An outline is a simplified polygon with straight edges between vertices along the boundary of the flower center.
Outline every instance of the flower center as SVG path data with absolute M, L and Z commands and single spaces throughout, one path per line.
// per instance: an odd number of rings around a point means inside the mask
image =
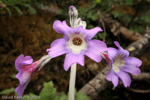
M 123 56 L 124 55 L 117 55 L 115 59 L 114 60 L 113 65 L 112 63 L 113 69 L 113 71 L 118 72 L 119 72 L 121 67 L 123 67 L 125 62 L 124 63 Z
M 83 35 L 84 34 L 71 34 L 67 43 L 67 48 L 71 50 L 73 53 L 78 54 L 83 50 L 85 50 L 87 48 L 87 44 Z
M 82 44 L 82 40 L 78 37 L 76 37 L 72 40 L 74 45 L 80 46 Z

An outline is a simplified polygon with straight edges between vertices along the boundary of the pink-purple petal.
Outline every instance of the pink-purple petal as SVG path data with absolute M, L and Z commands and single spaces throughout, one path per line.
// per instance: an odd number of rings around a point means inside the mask
M 129 52 L 128 51 L 123 49 L 120 45 L 119 42 L 115 41 L 114 43 L 119 49 L 118 50 L 118 54 L 125 55 L 123 56 L 128 57 L 129 56 Z
M 87 45 L 88 45 L 87 49 L 85 53 L 85 55 L 97 62 L 100 62 L 102 58 L 101 56 L 101 52 L 106 51 L 107 51 L 107 47 L 105 43 L 103 41 L 95 40 L 90 40 L 92 41 L 88 41 Z
M 114 41 L 114 43 L 119 49 L 121 47 L 119 43 L 120 42 Z
M 119 80 L 117 75 L 113 74 L 112 78 L 112 82 L 115 88 L 118 84 Z
M 124 57 L 128 57 L 129 55 L 129 51 L 122 49 L 124 48 L 119 48 L 118 53 L 122 55 L 124 55 Z
M 131 83 L 131 79 L 129 75 L 127 75 L 129 74 L 121 70 L 117 73 L 116 73 L 122 81 L 125 87 L 129 87 Z
M 107 53 L 108 51 L 108 57 L 112 60 L 116 59 L 115 58 L 118 54 L 118 53 L 117 49 L 110 47 L 109 46 Z
M 131 73 L 135 75 L 139 75 L 141 72 L 141 71 L 138 67 L 132 66 L 127 65 L 127 66 L 122 67 L 121 70 L 123 70 L 123 71 Z
M 64 69 L 67 71 L 71 66 L 72 65 L 75 63 L 77 63 L 81 65 L 82 66 L 84 66 L 84 55 L 82 54 L 74 54 L 70 52 L 71 53 L 66 54 L 66 55 L 64 63 Z
M 15 92 L 18 93 L 18 98 L 19 96 L 18 100 L 20 100 L 20 99 L 22 96 L 26 87 L 31 80 L 32 75 L 29 73 L 19 73 L 21 74 L 16 74 L 19 76 L 15 76 L 19 79 L 20 83 L 19 85 L 15 90 Z
M 112 69 L 107 73 L 106 78 L 107 80 L 111 81 L 112 79 L 112 74 L 114 74 Z
M 102 32 L 103 31 L 100 27 L 96 27 L 92 29 L 88 30 L 87 28 L 85 31 L 85 32 L 89 41 L 90 40 L 99 32 Z
M 19 72 L 16 76 L 16 77 L 19 81 L 19 84 L 23 84 L 24 82 L 23 77 L 22 76 L 23 72 Z
M 19 81 L 19 85 L 22 85 L 28 82 L 32 76 L 33 73 L 31 72 L 19 72 L 16 76 L 16 77 Z
M 112 81 L 112 82 L 115 88 L 118 84 L 119 80 L 117 75 L 115 75 L 115 74 L 111 69 L 107 74 L 106 79 L 110 81 Z
M 24 55 L 22 53 L 20 56 L 19 55 L 15 61 L 15 66 L 18 71 L 21 70 L 19 68 L 20 64 L 23 60 L 24 59 Z
M 140 67 L 142 63 L 142 61 L 135 57 L 127 57 L 123 60 L 125 60 L 125 64 L 131 66 L 133 66 Z
M 66 40 L 62 38 L 63 39 L 58 39 L 54 41 L 53 42 L 51 45 L 51 46 L 48 50 L 47 48 L 47 52 L 50 52 L 48 53 L 51 58 L 55 58 L 56 57 L 64 54 L 69 52 L 66 46 L 66 42 L 68 42 Z
M 32 64 L 33 60 L 31 57 L 32 56 L 25 56 L 25 58 L 23 54 L 22 54 L 16 59 L 15 64 L 15 66 L 18 71 L 20 71 L 20 67 L 24 65 L 28 65 Z
M 67 25 L 66 21 L 60 22 L 62 21 L 56 20 L 53 24 L 53 28 L 57 33 L 61 33 L 62 34 L 66 37 L 68 37 L 68 36 L 70 33 L 72 29 L 73 28 L 71 28 Z
M 77 30 L 79 30 L 79 32 L 85 35 L 85 40 L 87 40 L 87 41 L 92 39 L 98 32 L 102 32 L 103 31 L 100 27 L 96 27 L 92 29 L 85 29 L 82 27 L 81 27 Z
M 21 61 L 21 65 L 27 65 L 32 64 L 33 60 L 31 56 L 25 56 L 22 62 Z

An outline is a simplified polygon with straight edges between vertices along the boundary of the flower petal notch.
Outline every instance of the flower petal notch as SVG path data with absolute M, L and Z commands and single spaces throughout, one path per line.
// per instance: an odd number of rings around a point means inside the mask
M 81 18 L 78 18 L 78 13 L 77 9 L 73 6 L 70 6 L 69 10 L 70 22 L 71 27 L 69 27 L 66 23 L 66 21 L 61 22 L 61 21 L 56 20 L 53 25 L 54 30 L 59 33 L 63 34 L 63 38 L 55 40 L 51 45 L 49 49 L 47 49 L 48 54 L 53 58 L 57 57 L 61 55 L 66 54 L 66 56 L 64 64 L 64 69 L 67 71 L 70 67 L 72 64 L 77 63 L 81 65 L 82 67 L 84 64 L 84 55 L 88 56 L 89 57 L 95 61 L 98 62 L 100 62 L 102 58 L 101 57 L 101 52 L 107 51 L 107 47 L 105 43 L 103 41 L 97 40 L 92 40 L 92 39 L 97 33 L 102 31 L 103 30 L 99 27 L 94 28 L 89 30 L 84 28 L 86 27 L 86 23 L 84 20 L 83 22 Z M 73 57 L 75 58 L 70 58 Z M 72 60 L 73 59 L 75 60 Z
M 39 60 L 35 62 L 33 62 L 33 58 L 32 60 L 31 56 L 25 56 L 25 58 L 23 54 L 22 54 L 16 59 L 15 64 L 16 69 L 20 72 L 16 75 L 16 77 L 19 81 L 19 85 L 15 90 L 16 93 L 18 93 L 18 100 L 20 100 L 20 99 L 22 96 L 26 87 L 31 80 L 33 73 L 45 65 L 45 63 L 47 63 L 50 59 L 49 55 L 44 56 Z
M 108 48 L 108 56 L 110 60 L 109 61 L 109 65 L 111 69 L 107 74 L 106 79 L 110 81 L 112 81 L 113 85 L 116 87 L 118 85 L 119 79 L 119 77 L 122 81 L 125 87 L 129 87 L 131 83 L 131 79 L 129 75 L 127 74 L 130 73 L 135 75 L 139 75 L 141 72 L 142 71 L 138 68 L 141 66 L 142 62 L 142 61 L 135 57 L 129 57 L 129 53 L 128 51 L 123 49 L 117 41 L 114 42 L 115 44 L 118 48 L 119 49 L 111 48 L 113 47 Z

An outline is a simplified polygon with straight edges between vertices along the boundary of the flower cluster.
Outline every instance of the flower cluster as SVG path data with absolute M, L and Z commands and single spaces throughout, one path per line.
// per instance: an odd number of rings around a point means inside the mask
M 68 26 L 66 21 L 62 21 L 56 20 L 53 24 L 53 29 L 58 33 L 62 34 L 64 38 L 57 39 L 52 42 L 50 46 L 51 47 L 47 49 L 48 55 L 44 56 L 39 60 L 33 63 L 33 59 L 29 56 L 20 55 L 16 60 L 15 64 L 16 68 L 19 72 L 16 76 L 16 78 L 18 78 L 20 83 L 18 87 L 14 90 L 18 93 L 18 96 L 22 96 L 25 89 L 27 85 L 30 81 L 32 77 L 32 74 L 38 70 L 40 70 L 45 64 L 49 62 L 51 58 L 54 58 L 64 54 L 66 54 L 66 56 L 64 62 L 64 69 L 67 71 L 74 64 L 79 64 L 84 67 L 84 55 L 88 56 L 88 57 L 97 62 L 99 62 L 102 60 L 102 56 L 107 61 L 110 68 L 110 70 L 107 75 L 106 78 L 107 80 L 112 81 L 112 82 L 115 87 L 118 85 L 119 79 L 119 77 L 122 81 L 125 87 L 129 87 L 131 83 L 131 79 L 128 73 L 131 73 L 135 75 L 139 75 L 141 72 L 139 68 L 141 66 L 142 62 L 137 58 L 133 57 L 129 57 L 129 53 L 128 51 L 123 49 L 117 41 L 114 42 L 118 49 L 113 48 L 111 47 L 107 48 L 105 42 L 98 40 L 92 39 L 98 32 L 102 32 L 102 30 L 100 27 L 96 27 L 92 29 L 86 29 L 86 23 L 84 20 L 83 22 L 81 18 L 78 18 L 78 13 L 77 9 L 73 6 L 70 6 L 69 10 L 70 22 L 71 27 Z M 73 100 L 75 99 L 70 99 Z

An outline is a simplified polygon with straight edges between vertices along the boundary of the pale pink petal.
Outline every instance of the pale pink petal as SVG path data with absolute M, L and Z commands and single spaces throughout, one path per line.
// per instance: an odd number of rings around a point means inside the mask
M 19 96 L 18 100 L 20 100 L 20 99 L 22 96 L 26 87 L 31 80 L 32 75 L 29 73 L 20 73 L 19 75 L 18 73 L 16 77 L 19 79 L 20 83 L 19 85 L 15 90 L 15 92 L 18 93 L 18 98 Z
M 135 57 L 127 57 L 123 60 L 125 60 L 125 64 L 130 66 L 134 66 L 139 67 L 142 65 L 142 61 Z
M 116 41 L 114 42 L 115 44 L 119 49 L 118 50 L 118 54 L 124 55 L 124 57 L 128 57 L 129 56 L 129 52 L 128 51 L 123 49 L 120 45 L 119 42 Z
M 50 52 L 48 53 L 51 58 L 55 58 L 56 57 L 64 54 L 69 52 L 66 46 L 66 42 L 68 42 L 66 40 L 62 38 L 63 39 L 58 39 L 54 41 L 53 42 L 51 45 L 51 46 L 48 50 L 47 48 L 47 52 Z
M 125 72 L 121 70 L 117 73 L 116 73 L 122 81 L 125 87 L 129 87 L 131 83 L 131 79 L 129 75 Z
M 107 80 L 112 81 L 113 85 L 116 87 L 118 84 L 119 80 L 117 75 L 114 75 L 116 74 L 112 71 L 114 70 L 110 70 L 107 74 L 106 77 Z
M 77 54 L 70 53 L 66 54 L 66 55 L 64 63 L 64 69 L 67 71 L 71 66 L 72 65 L 75 63 L 77 63 L 81 65 L 82 66 L 84 66 L 84 55 L 82 54 Z
M 22 61 L 23 61 L 24 57 L 24 55 L 22 54 L 18 57 L 17 58 L 15 61 L 15 66 L 18 71 L 20 71 L 20 68 L 19 68 Z
M 107 51 L 107 47 L 105 43 L 103 41 L 97 40 L 90 40 L 92 41 L 88 41 L 87 45 L 88 45 L 87 49 L 85 53 L 85 55 L 97 62 L 100 62 L 102 58 L 101 56 L 101 52 Z
M 21 67 L 24 65 L 28 65 L 32 64 L 33 60 L 31 57 L 32 56 L 25 56 L 25 58 L 23 54 L 22 54 L 16 59 L 15 64 L 15 66 L 18 71 L 20 71 Z
M 53 29 L 58 33 L 60 33 L 64 35 L 64 38 L 68 38 L 69 34 L 72 32 L 72 28 L 67 25 L 66 21 L 60 22 L 62 21 L 56 20 L 53 24 Z
M 141 70 L 137 67 L 133 66 L 129 65 L 131 66 L 128 65 L 121 68 L 122 71 L 123 69 L 123 71 L 131 73 L 135 75 L 139 75 L 141 72 Z
M 32 64 L 33 60 L 31 56 L 25 56 L 22 62 L 21 61 L 21 65 L 27 65 Z
M 107 53 L 108 51 L 108 57 L 112 60 L 116 59 L 115 58 L 118 54 L 118 53 L 117 49 L 110 47 L 109 46 Z
M 100 27 L 96 27 L 92 29 L 84 29 L 83 27 L 79 27 L 78 29 L 80 33 L 84 34 L 85 36 L 85 40 L 87 41 L 92 39 L 98 32 L 102 32 L 103 31 Z

